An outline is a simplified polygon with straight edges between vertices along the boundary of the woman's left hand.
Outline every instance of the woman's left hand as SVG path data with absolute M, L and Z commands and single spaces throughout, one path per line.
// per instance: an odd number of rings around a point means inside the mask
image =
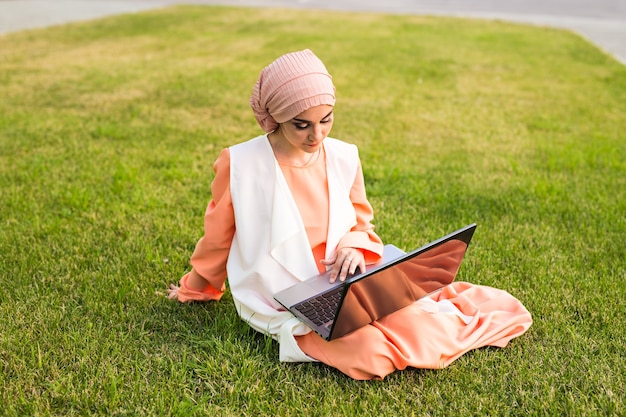
M 322 264 L 332 267 L 330 271 L 330 281 L 331 283 L 335 282 L 338 277 L 340 281 L 344 281 L 349 274 L 351 275 L 355 273 L 358 267 L 361 273 L 365 271 L 365 260 L 364 255 L 361 250 L 354 248 L 341 248 L 331 258 L 327 259 L 321 260 Z

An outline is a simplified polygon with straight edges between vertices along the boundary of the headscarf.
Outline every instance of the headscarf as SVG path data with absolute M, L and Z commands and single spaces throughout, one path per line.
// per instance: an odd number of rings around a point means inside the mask
M 259 124 L 265 132 L 272 132 L 282 123 L 286 122 L 310 108 L 320 105 L 335 105 L 335 88 L 332 82 L 332 78 L 319 58 L 308 49 L 302 51 L 289 53 L 280 57 L 262 70 L 254 87 L 250 100 L 250 105 Z

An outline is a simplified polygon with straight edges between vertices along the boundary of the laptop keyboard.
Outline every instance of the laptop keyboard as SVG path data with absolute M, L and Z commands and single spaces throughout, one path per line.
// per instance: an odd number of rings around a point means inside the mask
M 329 292 L 321 294 L 294 307 L 297 310 L 314 323 L 319 326 L 332 322 L 335 318 L 336 311 L 342 295 L 342 287 L 340 286 Z

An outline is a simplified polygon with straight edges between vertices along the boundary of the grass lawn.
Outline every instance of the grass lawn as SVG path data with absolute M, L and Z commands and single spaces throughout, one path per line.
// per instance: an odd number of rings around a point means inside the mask
M 0 415 L 205 415 L 220 416 L 373 415 L 377 416 L 442 415 L 626 415 L 626 68 L 578 36 L 564 31 L 495 22 L 442 18 L 308 11 L 203 7 L 180 7 L 0 36 Z M 505 289 L 525 303 L 536 321 L 528 332 L 503 349 L 487 348 L 470 352 L 442 371 L 408 369 L 376 382 L 358 382 L 320 364 L 279 364 L 277 343 L 253 331 L 237 317 L 228 292 L 221 303 L 181 305 L 155 295 L 188 271 L 188 260 L 202 231 L 202 217 L 209 198 L 213 162 L 221 148 L 253 137 L 260 133 L 247 102 L 259 70 L 282 53 L 310 47 L 327 65 L 337 86 L 336 122 L 332 135 L 359 146 L 378 232 L 385 241 L 410 250 L 472 221 L 479 225 L 458 279 Z

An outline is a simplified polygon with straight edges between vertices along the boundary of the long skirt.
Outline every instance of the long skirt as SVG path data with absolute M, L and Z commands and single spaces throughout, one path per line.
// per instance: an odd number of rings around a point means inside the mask
M 313 358 L 337 369 L 349 376 L 359 380 L 380 379 L 397 370 L 403 370 L 408 367 L 432 369 L 444 368 L 468 351 L 485 346 L 505 347 L 510 340 L 524 333 L 532 324 L 531 315 L 519 300 L 503 290 L 461 282 L 456 282 L 436 293 L 338 339 L 329 342 L 312 332 L 306 335 L 296 337 L 300 349 Z

